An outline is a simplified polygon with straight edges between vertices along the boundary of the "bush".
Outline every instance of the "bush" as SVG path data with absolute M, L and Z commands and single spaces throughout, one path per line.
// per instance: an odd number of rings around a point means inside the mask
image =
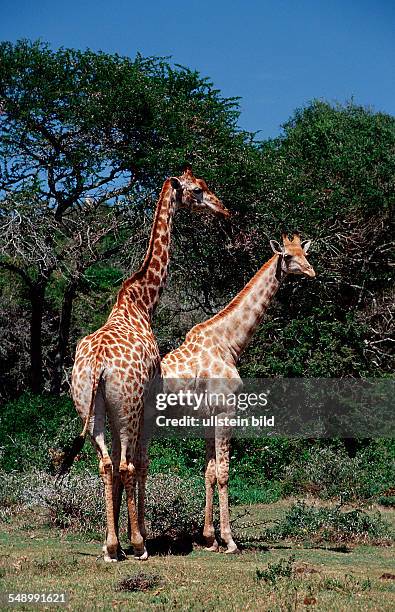
M 29 473 L 11 472 L 7 472 L 0 470 L 0 508 L 27 507 L 41 506 L 45 505 L 46 498 L 52 491 L 54 487 L 54 478 L 47 474 L 35 471 Z
M 377 440 L 372 440 L 368 446 L 358 453 L 356 457 L 350 458 L 341 444 L 330 446 L 316 446 L 311 449 L 306 460 L 299 464 L 292 464 L 286 468 L 285 475 L 284 490 L 289 493 L 310 492 L 324 499 L 338 497 L 344 501 L 373 498 L 387 490 L 395 478 L 394 465 L 394 446 L 391 441 Z
M 395 508 L 395 496 L 391 495 L 393 496 L 383 496 L 378 498 L 377 501 L 380 505 L 391 508 Z
M 391 538 L 390 528 L 387 522 L 383 520 L 379 511 L 371 516 L 358 508 L 347 512 L 341 511 L 340 507 L 320 508 L 306 505 L 303 501 L 293 505 L 282 520 L 273 528 L 267 530 L 265 536 L 268 540 L 287 539 L 294 539 L 298 540 L 309 539 L 315 542 L 329 541 L 336 542 L 360 542 L 383 543 L 388 542 Z
M 185 536 L 197 535 L 202 528 L 204 513 L 204 495 L 205 489 L 203 479 L 193 478 L 181 478 L 174 475 L 159 474 L 149 478 L 147 483 L 146 513 L 151 537 L 166 535 L 176 538 L 181 538 Z
M 81 421 L 75 410 L 71 398 L 65 395 L 58 397 L 46 395 L 35 395 L 27 391 L 17 399 L 8 402 L 4 405 L 0 418 L 0 468 L 7 471 L 32 472 L 32 470 L 42 470 L 54 473 L 56 469 L 60 453 L 81 430 Z M 97 473 L 97 463 L 96 454 L 91 444 L 87 443 L 84 448 L 79 458 L 85 460 L 80 463 L 76 461 L 74 469 L 85 470 L 88 465 Z
M 258 581 L 262 580 L 266 583 L 269 583 L 274 586 L 279 578 L 291 578 L 293 571 L 293 565 L 295 561 L 295 556 L 291 556 L 287 559 L 281 557 L 277 563 L 269 563 L 266 570 L 262 570 L 256 569 L 256 580 Z
M 85 471 L 84 473 L 70 476 L 57 484 L 52 476 L 41 472 L 34 472 L 27 474 L 0 472 L 0 508 L 44 506 L 48 509 L 50 522 L 54 525 L 71 531 L 94 534 L 102 533 L 106 523 L 103 487 L 100 478 Z M 150 476 L 147 481 L 146 518 L 150 537 L 168 536 L 174 538 L 197 535 L 203 524 L 204 494 L 204 483 L 197 479 L 182 479 L 176 475 L 164 475 Z M 127 526 L 126 504 L 124 502 L 121 513 L 120 525 Z

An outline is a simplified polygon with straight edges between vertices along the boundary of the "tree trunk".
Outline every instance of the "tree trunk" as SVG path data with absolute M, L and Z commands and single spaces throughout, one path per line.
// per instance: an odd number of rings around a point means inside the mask
M 33 393 L 40 393 L 43 388 L 43 366 L 42 343 L 42 326 L 44 307 L 44 299 L 46 283 L 42 283 L 32 285 L 29 290 L 29 295 L 31 303 L 30 339 L 30 359 L 31 363 L 30 380 L 30 386 Z
M 51 385 L 51 393 L 58 395 L 60 394 L 64 362 L 67 350 L 70 332 L 73 303 L 76 293 L 78 285 L 78 282 L 74 280 L 69 283 L 64 293 L 62 306 L 59 323 L 57 344 L 54 359 L 53 371 Z

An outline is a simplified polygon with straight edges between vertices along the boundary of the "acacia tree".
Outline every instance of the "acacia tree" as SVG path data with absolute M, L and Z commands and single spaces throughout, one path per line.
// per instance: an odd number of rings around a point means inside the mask
M 320 101 L 316 101 L 297 111 L 285 125 L 282 136 L 261 145 L 264 179 L 260 186 L 261 198 L 257 213 L 257 225 L 274 231 L 278 228 L 297 229 L 313 239 L 311 254 L 318 279 L 307 287 L 303 281 L 287 283 L 278 296 L 277 308 L 264 321 L 244 362 L 245 374 L 263 376 L 275 373 L 285 376 L 380 376 L 393 370 L 393 267 L 389 258 L 393 245 L 393 213 L 395 186 L 395 117 L 353 104 L 335 105 Z M 264 353 L 268 356 L 265 360 L 257 359 Z
M 198 73 L 179 67 L 174 68 L 162 58 L 143 58 L 139 55 L 133 60 L 115 55 L 68 49 L 53 51 L 45 44 L 20 41 L 14 45 L 7 43 L 0 44 L 0 144 L 1 164 L 0 189 L 17 192 L 29 186 L 55 210 L 57 220 L 61 219 L 65 211 L 88 196 L 101 203 L 129 192 L 137 182 L 139 187 L 156 187 L 158 181 L 176 167 L 187 156 L 203 157 L 208 147 L 216 146 L 212 139 L 233 134 L 238 114 L 235 101 L 223 99 L 207 80 L 200 77 Z M 203 125 L 209 136 L 202 134 Z
M 45 294 L 51 282 L 61 288 L 60 309 L 55 339 L 51 347 L 51 390 L 55 393 L 59 393 L 63 364 L 69 338 L 73 301 L 78 290 L 83 288 L 85 271 L 91 266 L 106 260 L 119 250 L 120 235 L 125 228 L 133 229 L 132 212 L 121 205 L 98 205 L 90 199 L 76 209 L 71 209 L 65 213 L 60 224 L 45 202 L 29 198 L 26 203 L 19 193 L 19 197 L 9 197 L 3 201 L 0 219 L 0 230 L 2 237 L 0 248 L 0 268 L 16 276 L 21 280 L 24 292 L 30 304 L 30 335 L 31 387 L 34 392 L 40 391 L 43 383 L 43 344 L 42 340 L 43 322 L 46 306 Z
M 195 71 L 172 65 L 163 58 L 144 58 L 138 55 L 133 59 L 112 55 L 67 49 L 51 50 L 47 44 L 20 41 L 15 44 L 5 42 L 0 45 L 0 193 L 5 204 L 0 214 L 6 232 L 1 249 L 2 267 L 18 277 L 27 290 L 31 306 L 30 346 L 32 387 L 38 392 L 43 385 L 42 328 L 46 290 L 64 263 L 59 253 L 57 240 L 63 235 L 71 255 L 82 250 L 69 245 L 78 245 L 78 224 L 88 201 L 93 202 L 95 210 L 106 204 L 116 206 L 124 197 L 132 207 L 143 202 L 142 209 L 152 203 L 152 197 L 165 177 L 176 172 L 187 159 L 226 197 L 231 193 L 233 202 L 242 201 L 242 183 L 249 183 L 249 155 L 255 155 L 250 135 L 237 130 L 238 109 L 236 100 L 226 99 Z M 95 260 L 96 254 L 89 263 L 88 250 L 83 264 L 76 265 L 73 274 L 60 271 L 65 280 L 54 351 L 55 371 L 51 389 L 59 389 L 59 373 L 68 339 L 73 300 L 84 282 L 84 272 Z M 206 245 L 210 244 L 209 253 L 218 248 L 218 241 L 209 236 Z M 18 235 L 19 251 L 11 251 Z M 106 215 L 98 215 L 99 222 L 107 223 Z M 231 167 L 229 156 L 239 161 Z M 23 221 L 17 225 L 18 214 Z

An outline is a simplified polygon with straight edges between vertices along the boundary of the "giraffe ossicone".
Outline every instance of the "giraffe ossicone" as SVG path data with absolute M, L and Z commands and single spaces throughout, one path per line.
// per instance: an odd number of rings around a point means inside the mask
M 188 333 L 182 345 L 166 355 L 162 361 L 161 366 L 165 389 L 167 380 L 173 393 L 196 387 L 204 382 L 209 388 L 211 380 L 216 394 L 218 390 L 215 381 L 226 381 L 227 393 L 234 394 L 241 390 L 242 382 L 236 366 L 240 355 L 250 341 L 266 310 L 284 278 L 289 274 L 302 275 L 313 278 L 316 273 L 306 258 L 311 241 L 301 242 L 299 233 L 290 238 L 284 233 L 281 244 L 276 241 L 269 241 L 274 254 L 260 269 L 232 301 L 223 309 L 210 319 L 193 327 Z M 231 433 L 231 428 L 227 427 L 215 428 L 214 435 L 206 437 L 206 468 L 205 472 L 206 492 L 205 519 L 203 533 L 209 551 L 219 551 L 219 546 L 214 532 L 213 515 L 213 501 L 215 486 L 218 485 L 220 517 L 220 535 L 225 544 L 227 553 L 235 553 L 239 551 L 233 539 L 230 525 L 228 497 L 229 465 L 229 452 Z M 228 413 L 225 405 L 224 414 Z
M 104 560 L 117 562 L 123 555 L 118 538 L 118 527 L 122 490 L 126 491 L 130 528 L 130 538 L 136 557 L 142 560 L 148 557 L 144 542 L 146 535 L 144 516 L 145 487 L 148 463 L 142 432 L 144 389 L 159 375 L 160 363 L 158 347 L 151 328 L 151 318 L 166 280 L 169 260 L 169 251 L 174 213 L 179 207 L 228 217 L 230 213 L 202 179 L 196 178 L 189 167 L 178 177 L 171 177 L 164 182 L 156 208 L 148 247 L 143 263 L 139 270 L 124 282 L 118 294 L 116 302 L 105 324 L 95 332 L 82 339 L 77 347 L 72 375 L 72 395 L 76 409 L 84 423 L 82 434 L 74 442 L 70 452 L 65 458 L 60 473 L 68 471 L 88 432 L 98 453 L 100 474 L 104 483 L 107 528 L 104 546 Z M 106 416 L 110 425 L 112 441 L 110 455 L 105 437 Z M 135 494 L 136 482 L 139 486 L 138 504 L 136 508 Z

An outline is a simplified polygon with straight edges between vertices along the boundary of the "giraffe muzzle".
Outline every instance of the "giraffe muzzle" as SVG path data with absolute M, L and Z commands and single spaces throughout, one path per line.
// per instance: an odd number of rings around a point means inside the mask
M 314 271 L 313 267 L 309 266 L 309 267 L 304 269 L 303 271 L 304 275 L 309 276 L 307 277 L 313 278 L 316 276 L 315 269 Z

